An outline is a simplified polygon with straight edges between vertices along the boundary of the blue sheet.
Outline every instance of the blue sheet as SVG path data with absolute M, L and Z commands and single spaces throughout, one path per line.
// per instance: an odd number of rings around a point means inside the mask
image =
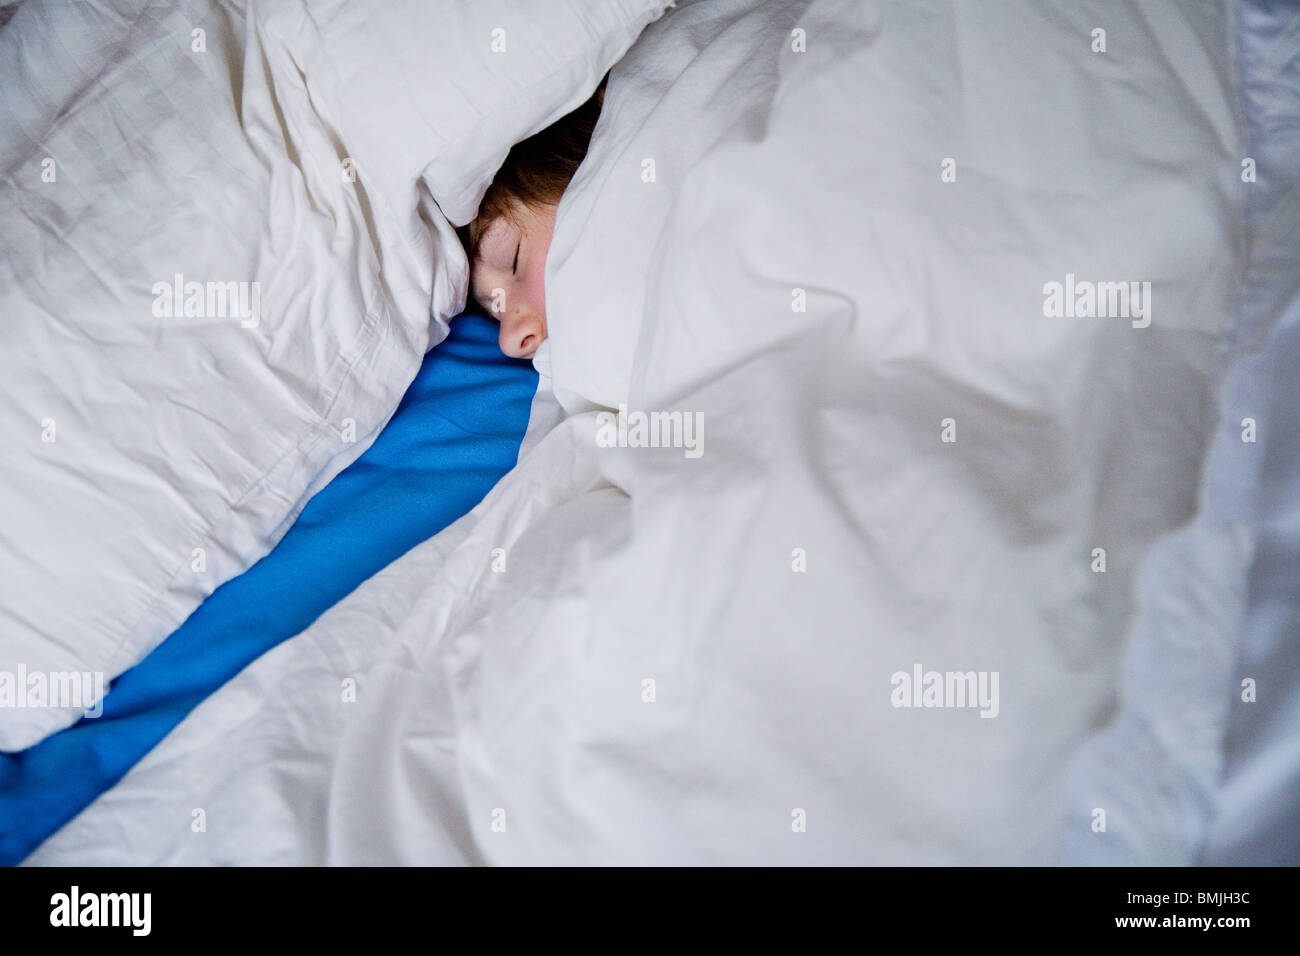
M 530 364 L 505 357 L 498 351 L 496 322 L 468 313 L 453 320 L 449 338 L 429 354 L 395 414 L 369 450 L 314 497 L 276 548 L 253 568 L 217 589 L 194 614 L 148 657 L 113 683 L 100 718 L 86 719 L 19 754 L 0 754 L 0 865 L 14 865 L 123 776 L 198 704 L 266 651 L 298 633 L 367 578 L 471 510 L 516 462 L 538 378 Z

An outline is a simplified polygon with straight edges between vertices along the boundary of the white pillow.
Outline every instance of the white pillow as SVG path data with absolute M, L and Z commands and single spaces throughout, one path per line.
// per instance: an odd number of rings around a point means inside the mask
M 388 0 L 381 4 L 356 3 L 352 0 L 312 0 L 274 7 L 266 22 L 268 30 L 298 54 L 313 98 L 329 105 L 337 127 L 363 174 L 396 196 L 413 187 L 421 172 L 447 218 L 460 226 L 469 221 L 511 145 L 544 127 L 582 103 L 646 25 L 661 14 L 671 0 L 549 0 L 545 5 L 493 0 L 448 4 L 446 0 Z
M 27 0 L 0 33 L 0 169 L 0 429 L 7 439 L 0 477 L 0 750 L 19 750 L 77 719 L 115 677 L 153 649 L 217 587 L 272 548 L 311 495 L 360 453 L 391 415 L 426 351 L 465 302 L 467 263 L 451 226 L 419 184 L 427 165 L 429 188 L 459 222 L 468 218 L 509 145 L 579 104 L 645 24 L 666 6 L 662 0 L 553 3 L 526 13 L 509 4 L 435 1 L 349 5 L 336 0 L 249 4 L 246 24 L 238 6 L 192 1 L 155 9 L 141 0 L 126 10 Z M 491 52 L 495 29 L 505 29 L 505 53 Z

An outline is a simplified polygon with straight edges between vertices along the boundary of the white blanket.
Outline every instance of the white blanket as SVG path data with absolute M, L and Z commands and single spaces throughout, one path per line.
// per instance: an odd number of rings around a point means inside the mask
M 392 414 L 425 353 L 465 304 L 469 266 L 447 216 L 466 222 L 511 145 L 580 105 L 667 0 L 554 0 L 542 7 L 503 0 L 393 0 L 375 6 L 340 0 L 82 0 L 27 0 L 0 30 L 0 432 L 7 441 L 0 476 L 0 750 L 21 750 L 80 717 L 114 679 L 169 635 L 215 588 L 269 551 L 312 494 L 359 454 Z
M 684 5 L 651 27 L 614 72 L 589 160 L 560 209 L 548 280 L 549 371 L 572 416 L 546 434 L 472 514 L 395 564 L 203 704 L 119 784 L 39 849 L 32 863 L 373 862 L 1041 863 L 1056 861 L 1066 835 L 1093 822 L 1064 799 L 1068 759 L 1113 710 L 1136 572 L 1152 543 L 1194 514 L 1200 465 L 1214 424 L 1214 358 L 1230 322 L 1243 247 L 1226 3 L 714 3 Z M 669 447 L 636 447 L 636 412 L 679 412 L 698 429 Z M 623 422 L 599 409 L 626 403 Z
M 269 551 L 311 495 L 361 452 L 390 416 L 430 344 L 444 335 L 466 267 L 440 249 L 460 251 L 451 228 L 436 212 L 418 217 L 413 184 L 409 209 L 356 175 L 337 131 L 322 117 L 289 50 L 245 21 L 245 3 L 68 3 L 28 0 L 0 32 L 0 426 L 7 443 L 0 475 L 0 749 L 20 750 L 78 719 L 113 680 L 170 634 L 215 588 Z M 76 694 L 26 694 L 29 671 L 35 689 L 63 674 L 86 679 Z

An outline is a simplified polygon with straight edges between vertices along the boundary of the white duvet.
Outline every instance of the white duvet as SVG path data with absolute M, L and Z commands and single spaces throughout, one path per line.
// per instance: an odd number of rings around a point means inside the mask
M 389 0 L 376 6 L 340 0 L 27 1 L 0 20 L 0 433 L 6 440 L 0 478 L 0 750 L 22 750 L 79 718 L 119 674 L 142 659 L 223 582 L 246 569 L 273 546 L 314 492 L 360 453 L 393 412 L 425 353 L 465 304 L 469 265 L 447 217 L 466 222 L 511 145 L 579 105 L 667 0 L 553 0 L 544 8 L 501 0 Z
M 1215 425 L 1214 362 L 1231 322 L 1243 251 L 1228 11 L 1226 3 L 710 3 L 684 4 L 651 27 L 614 72 L 589 158 L 561 206 L 547 275 L 551 340 L 539 363 L 570 417 L 530 444 L 519 465 L 472 514 L 396 563 L 204 703 L 122 781 L 39 849 L 31 863 L 1055 863 L 1072 834 L 1094 834 L 1095 808 L 1066 800 L 1068 761 L 1114 710 L 1138 567 L 1154 541 L 1195 514 L 1200 466 Z M 696 446 L 636 447 L 635 413 L 703 422 Z M 1051 298 L 1070 288 L 1073 308 L 1055 315 Z
M 0 422 L 6 446 L 0 480 L 0 750 L 20 750 L 76 720 L 113 679 L 148 653 L 219 585 L 255 562 L 280 538 L 310 495 L 359 454 L 387 420 L 430 344 L 446 333 L 432 317 L 453 314 L 455 265 L 435 265 L 433 225 L 417 227 L 413 189 L 409 220 L 343 166 L 338 133 L 319 115 L 287 50 L 245 25 L 245 4 L 191 1 L 172 5 L 55 3 L 28 0 L 0 32 L 0 316 Z M 28 678 L 67 674 L 87 676 L 79 694 L 28 696 Z M 446 225 L 440 243 L 456 242 Z

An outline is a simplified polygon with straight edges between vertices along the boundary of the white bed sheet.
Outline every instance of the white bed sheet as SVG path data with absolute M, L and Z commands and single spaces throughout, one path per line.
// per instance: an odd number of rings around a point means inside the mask
M 1242 302 L 1256 329 L 1276 319 L 1261 369 L 1260 394 L 1263 420 L 1270 424 L 1259 473 L 1258 538 L 1248 586 L 1248 602 L 1241 651 L 1228 686 L 1231 707 L 1225 732 L 1225 754 L 1209 832 L 1198 860 L 1207 865 L 1300 865 L 1300 640 L 1300 475 L 1300 432 L 1294 421 L 1300 404 L 1300 187 L 1300 5 L 1253 0 L 1241 5 L 1243 91 L 1252 150 L 1261 173 L 1246 200 L 1253 238 L 1252 265 Z M 1241 701 L 1241 679 L 1254 677 L 1259 691 L 1254 705 Z
M 668 0 L 554 0 L 542 7 L 503 0 L 395 0 L 374 6 L 339 0 L 188 0 L 164 5 L 138 0 L 30 0 L 6 11 L 0 49 L 0 426 L 8 442 L 0 475 L 0 750 L 22 750 L 80 717 L 111 680 L 144 657 L 224 581 L 246 569 L 274 545 L 311 495 L 360 454 L 392 414 L 426 352 L 465 304 L 469 266 L 448 217 L 465 222 L 511 145 L 586 101 L 608 69 Z M 48 705 L 23 694 L 29 673 L 37 686 L 85 674 L 88 691 Z
M 704 414 L 704 450 L 600 447 L 598 411 L 580 411 L 530 440 L 526 456 L 473 513 L 386 570 L 205 702 L 121 782 L 39 849 L 29 863 L 1054 862 L 1087 818 L 1066 778 L 1072 756 L 1115 715 L 1137 571 L 1155 543 L 1194 518 L 1204 453 L 1215 429 L 1214 362 L 1227 340 L 1244 251 L 1227 4 L 1015 4 L 684 4 L 648 30 L 610 80 L 605 118 L 557 223 L 547 370 L 570 408 L 615 403 Z M 1042 285 L 1065 274 L 1153 279 L 1160 303 L 1150 328 L 1043 316 Z M 890 702 L 894 674 L 924 669 L 998 671 L 1002 693 L 994 720 L 971 708 L 900 709 Z M 1119 63 L 1089 59 L 1089 30 L 1104 15 Z M 729 118 L 707 142 L 688 135 L 703 101 Z M 1149 857 L 1172 862 L 1198 834 L 1193 827 L 1170 831 Z M 941 161 L 956 152 L 963 191 L 942 192 Z M 1089 569 L 1097 544 L 1109 550 L 1105 577 Z M 638 178 L 648 156 L 664 175 L 652 185 Z M 844 89 L 883 89 L 892 95 L 845 100 Z M 943 418 L 956 419 L 958 442 L 941 442 Z M 807 313 L 791 311 L 793 287 L 806 289 Z M 805 31 L 806 53 L 791 49 L 792 29 Z
M 0 674 L 97 674 L 107 683 L 145 656 L 225 580 L 246 569 L 273 546 L 311 495 L 356 457 L 387 421 L 431 342 L 443 335 L 466 267 L 440 251 L 460 248 L 447 222 L 418 215 L 413 182 L 410 208 L 343 174 L 340 142 L 287 50 L 267 46 L 242 1 L 157 4 L 26 0 L 0 31 L 0 395 L 0 428 L 7 440 L 0 476 Z M 20 751 L 79 718 L 91 701 L 82 699 L 0 705 L 0 748 Z

